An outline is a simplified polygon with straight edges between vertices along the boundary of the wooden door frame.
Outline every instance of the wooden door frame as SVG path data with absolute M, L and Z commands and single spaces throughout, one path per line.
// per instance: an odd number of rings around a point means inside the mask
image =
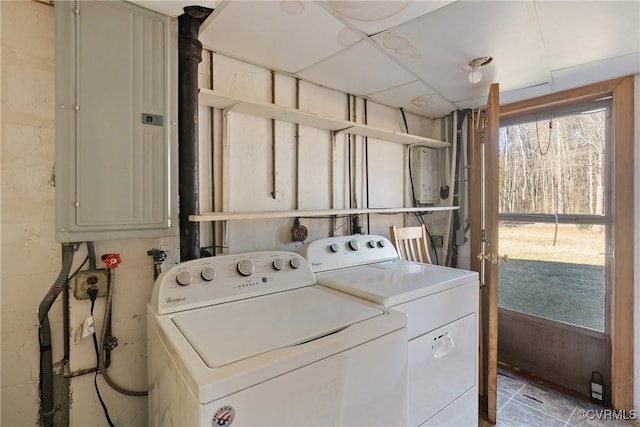
M 611 235 L 611 242 L 614 253 L 612 264 L 609 316 L 611 375 L 611 401 L 613 408 L 621 410 L 633 410 L 634 346 L 634 206 L 634 184 L 633 180 L 634 172 L 634 76 L 628 76 L 511 104 L 500 107 L 500 119 L 508 118 L 537 112 L 583 101 L 593 100 L 606 96 L 612 96 L 612 131 L 611 211 L 612 226 Z
M 498 150 L 500 112 L 499 101 L 499 84 L 495 83 L 491 85 L 486 106 L 479 108 L 484 111 L 478 120 L 481 124 L 479 130 L 475 119 L 471 121 L 471 136 L 470 187 L 470 268 L 480 274 L 480 312 L 483 318 L 479 319 L 481 332 L 480 337 L 482 343 L 480 347 L 481 355 L 480 376 L 483 380 L 480 385 L 479 394 L 486 397 L 480 400 L 481 411 L 485 413 L 489 422 L 496 424 L 497 402 L 497 344 L 498 322 L 498 263 L 482 260 L 479 254 L 493 255 L 497 257 L 499 253 L 498 224 L 498 192 L 486 192 L 485 188 L 498 188 L 499 183 Z

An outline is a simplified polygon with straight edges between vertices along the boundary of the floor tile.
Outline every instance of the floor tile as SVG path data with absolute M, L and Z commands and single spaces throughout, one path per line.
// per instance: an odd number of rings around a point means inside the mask
M 501 427 L 532 427 L 536 426 L 545 427 L 565 427 L 565 422 L 554 418 L 538 410 L 526 405 L 524 405 L 512 399 L 505 405 L 497 416 L 497 421 L 496 426 Z
M 497 389 L 497 411 L 500 411 L 503 406 L 522 388 L 527 384 L 524 380 L 505 374 L 499 373 L 497 379 L 498 386 Z
M 497 377 L 498 392 L 506 396 L 510 397 L 516 394 L 527 382 L 519 378 L 511 376 L 507 374 L 499 373 Z
M 572 427 L 639 427 L 639 423 L 630 420 L 618 419 L 624 416 L 628 418 L 640 418 L 640 413 L 627 413 L 608 411 L 596 404 L 569 396 L 530 381 L 511 371 L 502 370 L 498 372 L 497 409 L 497 421 L 496 426 L 505 427 L 553 427 L 557 426 Z M 493 426 L 480 416 L 478 427 L 489 427 Z
M 527 384 L 519 390 L 512 400 L 537 409 L 555 418 L 567 422 L 572 415 L 577 405 L 574 401 L 569 399 L 558 393 L 544 389 L 532 384 Z

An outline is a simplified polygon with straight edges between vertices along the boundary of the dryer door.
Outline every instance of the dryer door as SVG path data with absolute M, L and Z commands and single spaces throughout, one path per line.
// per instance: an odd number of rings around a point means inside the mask
M 408 421 L 410 426 L 417 426 L 422 424 L 470 389 L 475 386 L 477 375 L 477 322 L 476 313 L 469 315 L 414 339 L 409 342 L 408 391 Z

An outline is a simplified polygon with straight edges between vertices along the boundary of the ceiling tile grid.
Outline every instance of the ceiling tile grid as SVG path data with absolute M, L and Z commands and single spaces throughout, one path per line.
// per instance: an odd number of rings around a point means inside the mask
M 315 2 L 277 1 L 234 1 L 223 3 L 220 8 L 216 9 L 201 31 L 200 39 L 203 44 L 214 51 L 276 70 L 294 73 L 338 52 L 359 40 L 361 36 L 346 28 L 344 24 L 328 13 Z
M 173 16 L 180 14 L 181 6 L 199 5 L 216 9 L 202 27 L 200 38 L 205 46 L 221 54 L 299 77 L 310 82 L 351 94 L 367 97 L 378 102 L 430 118 L 441 117 L 456 108 L 468 108 L 486 97 L 490 83 L 499 82 L 501 91 L 501 103 L 517 101 L 582 85 L 640 72 L 640 0 L 553 1 L 545 0 L 478 1 L 468 0 L 352 0 L 342 1 L 320 0 L 241 0 L 179 1 L 139 0 L 135 2 Z M 482 68 L 483 79 L 473 86 L 469 81 L 470 61 L 481 56 L 493 56 L 493 62 Z
M 298 73 L 301 77 L 316 83 L 352 94 L 359 95 L 365 95 L 407 83 L 415 80 L 415 76 L 401 66 L 395 61 L 367 40 L 363 40 L 346 49 Z

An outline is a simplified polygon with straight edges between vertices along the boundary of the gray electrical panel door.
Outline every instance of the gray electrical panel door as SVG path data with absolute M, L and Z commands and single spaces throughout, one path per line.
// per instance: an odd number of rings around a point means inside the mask
M 56 27 L 56 239 L 61 242 L 169 236 L 177 233 L 177 22 L 173 19 L 126 2 L 114 1 L 55 1 Z

